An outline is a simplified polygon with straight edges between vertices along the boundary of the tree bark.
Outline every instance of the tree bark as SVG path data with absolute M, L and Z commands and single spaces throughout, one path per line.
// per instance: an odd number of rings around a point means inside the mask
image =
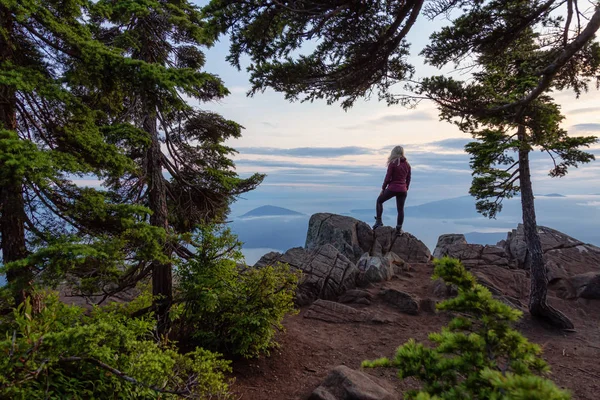
M 531 284 L 529 304 L 529 310 L 532 316 L 546 321 L 556 327 L 563 329 L 570 329 L 574 327 L 572 323 L 564 314 L 547 304 L 547 275 L 543 255 L 540 237 L 537 228 L 534 200 L 530 171 L 529 158 L 530 149 L 527 140 L 525 127 L 521 124 L 518 129 L 518 137 L 521 144 L 519 150 L 520 186 L 523 223 L 528 252 L 526 261 L 531 277 Z
M 0 181 L 0 232 L 2 240 L 2 258 L 4 264 L 25 258 L 27 254 L 24 223 L 25 223 L 25 206 L 23 197 L 22 176 L 12 176 L 5 165 L 0 165 L 4 175 Z M 17 127 L 16 108 L 16 93 L 15 88 L 7 85 L 0 85 L 0 127 L 7 130 L 16 131 Z M 6 278 L 13 291 L 16 305 L 22 303 L 28 296 L 28 290 L 32 282 L 32 274 L 27 268 L 7 270 Z M 6 8 L 0 6 L 0 20 L 7 36 L 0 35 L 0 63 L 13 59 L 13 48 L 10 39 L 13 28 L 11 15 Z
M 144 103 L 145 113 L 143 125 L 144 130 L 150 135 L 151 143 L 146 155 L 146 168 L 149 202 L 149 207 L 152 212 L 150 219 L 151 225 L 162 228 L 168 233 L 168 212 L 166 194 L 166 187 L 162 170 L 162 152 L 159 139 L 157 125 L 157 118 L 154 104 L 145 98 Z M 152 272 L 152 285 L 155 304 L 158 330 L 159 334 L 166 334 L 170 326 L 168 314 L 172 301 L 172 265 L 168 263 L 162 263 L 154 260 Z M 168 257 L 170 253 L 165 246 L 165 253 Z

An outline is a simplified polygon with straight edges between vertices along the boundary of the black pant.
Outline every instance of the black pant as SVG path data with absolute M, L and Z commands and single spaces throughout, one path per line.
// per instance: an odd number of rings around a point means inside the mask
M 383 203 L 392 198 L 392 197 L 396 197 L 396 202 L 398 214 L 397 219 L 397 226 L 402 227 L 404 219 L 404 206 L 407 196 L 407 192 L 395 192 L 387 189 L 378 197 L 376 207 L 376 218 L 381 219 L 383 211 Z

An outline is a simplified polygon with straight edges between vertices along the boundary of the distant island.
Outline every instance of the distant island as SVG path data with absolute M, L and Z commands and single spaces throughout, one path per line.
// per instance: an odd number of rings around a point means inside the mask
M 541 195 L 539 196 L 548 197 L 559 197 L 563 198 L 568 196 L 566 196 L 558 193 L 551 193 L 549 194 Z
M 305 214 L 288 209 L 276 206 L 269 205 L 265 205 L 254 209 L 240 216 L 240 218 L 260 217 L 273 216 L 301 216 L 305 215 Z

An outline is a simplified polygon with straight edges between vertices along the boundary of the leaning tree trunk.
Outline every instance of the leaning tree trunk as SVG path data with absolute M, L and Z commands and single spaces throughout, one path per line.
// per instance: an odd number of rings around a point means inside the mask
M 525 127 L 521 125 L 518 129 L 518 134 L 521 145 L 519 151 L 519 169 L 522 212 L 525 238 L 528 252 L 526 261 L 531 274 L 531 286 L 529 304 L 529 309 L 532 316 L 545 320 L 554 326 L 564 329 L 571 329 L 574 327 L 572 323 L 564 314 L 550 306 L 547 302 L 547 276 L 545 264 L 543 258 L 541 242 L 537 227 L 533 192 L 530 172 L 529 157 L 530 148 L 527 142 Z
M 25 209 L 21 176 L 12 176 L 8 166 L 0 165 L 2 176 L 0 180 L 0 232 L 2 240 L 2 259 L 5 264 L 11 262 L 21 260 L 27 256 L 24 224 L 25 220 Z M 16 93 L 14 87 L 0 84 L 0 128 L 11 131 L 16 131 L 17 126 L 16 111 Z M 6 277 L 9 284 L 13 289 L 16 305 L 22 303 L 28 295 L 28 289 L 31 285 L 32 277 L 30 271 L 24 267 L 7 271 Z M 5 8 L 0 6 L 0 20 L 6 36 L 0 35 L 0 63 L 13 59 L 13 51 L 10 37 L 12 30 L 12 22 L 10 12 Z
M 151 139 L 151 143 L 146 155 L 146 168 L 149 202 L 149 207 L 152 212 L 150 219 L 151 225 L 162 228 L 168 233 L 168 213 L 165 182 L 162 170 L 162 154 L 157 127 L 155 107 L 151 101 L 143 101 L 146 113 L 143 125 L 144 130 L 148 133 Z M 166 334 L 170 326 L 168 313 L 172 302 L 172 264 L 154 261 L 152 267 L 152 285 L 157 321 L 157 327 L 159 334 Z M 165 246 L 165 255 L 170 256 L 167 248 Z

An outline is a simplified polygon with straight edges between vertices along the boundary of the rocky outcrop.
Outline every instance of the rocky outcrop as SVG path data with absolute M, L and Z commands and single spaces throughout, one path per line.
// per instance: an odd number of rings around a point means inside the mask
M 319 212 L 310 218 L 305 248 L 293 248 L 283 254 L 268 253 L 255 265 L 259 267 L 280 262 L 302 271 L 302 277 L 297 294 L 297 304 L 308 305 L 318 299 L 337 300 L 357 304 L 370 304 L 371 298 L 343 295 L 358 286 L 366 287 L 373 283 L 391 280 L 394 276 L 408 280 L 419 265 L 425 265 L 431 260 L 431 253 L 425 244 L 409 233 L 397 235 L 392 227 L 381 227 L 374 231 L 365 223 L 351 217 Z M 519 225 L 516 229 L 509 233 L 506 239 L 495 245 L 469 244 L 463 234 L 448 234 L 440 236 L 433 254 L 436 258 L 447 256 L 460 259 L 494 295 L 515 304 L 529 292 L 528 274 L 525 270 L 527 259 L 527 250 L 524 238 L 523 225 Z M 548 273 L 549 282 L 561 290 L 561 296 L 594 298 L 597 285 L 589 273 L 600 273 L 600 248 L 582 242 L 550 228 L 539 227 L 539 231 Z M 454 294 L 454 289 L 439 282 L 434 282 L 431 289 L 435 297 L 442 298 Z M 419 300 L 414 301 L 418 310 Z
M 391 227 L 381 227 L 375 232 L 365 223 L 350 217 L 332 214 L 321 213 L 314 215 L 310 218 L 305 248 L 293 248 L 283 254 L 275 252 L 265 254 L 254 266 L 261 267 L 278 263 L 285 263 L 295 269 L 302 271 L 302 279 L 299 283 L 296 301 L 298 305 L 307 305 L 318 299 L 333 300 L 357 286 L 367 286 L 372 283 L 390 280 L 395 275 L 404 274 L 411 270 L 409 263 L 427 263 L 431 257 L 429 250 L 420 240 L 407 233 L 397 236 Z M 356 299 L 358 303 L 369 301 Z
M 468 268 L 494 266 L 505 268 L 527 269 L 527 246 L 525 241 L 523 224 L 519 224 L 517 228 L 507 234 L 507 239 L 500 242 L 495 246 L 472 244 L 466 242 L 464 235 L 456 234 L 441 235 L 434 252 L 435 257 L 447 256 L 457 258 Z M 551 283 L 557 280 L 568 280 L 573 276 L 595 271 L 600 272 L 600 248 L 580 241 L 560 232 L 550 228 L 539 226 L 538 230 L 541 241 L 547 270 L 548 280 Z M 561 287 L 568 287 L 568 282 L 564 282 Z
M 437 244 L 433 254 L 433 257 L 437 258 L 441 258 L 447 255 L 448 248 L 455 245 L 464 245 L 468 244 L 464 235 L 462 234 L 444 234 L 439 236 Z
M 394 400 L 394 396 L 378 384 L 374 382 L 373 378 L 362 372 L 351 369 L 342 365 L 334 368 L 319 387 L 316 388 L 310 396 L 308 400 Z
M 425 244 L 410 233 L 405 232 L 400 235 L 396 235 L 394 228 L 385 226 L 375 230 L 375 236 L 377 245 L 373 246 L 371 253 L 373 255 L 385 255 L 392 252 L 408 263 L 427 263 L 431 258 L 431 253 Z
M 374 244 L 374 239 L 372 230 L 366 223 L 347 216 L 325 213 L 319 213 L 311 216 L 308 228 L 306 242 L 305 246 L 307 250 L 313 250 L 323 245 L 327 244 L 331 245 L 355 264 L 365 252 L 370 252 Z
M 394 229 L 390 227 L 381 227 L 374 232 L 367 224 L 351 217 L 324 213 L 315 214 L 310 218 L 306 241 L 306 249 L 311 250 L 325 244 L 331 244 L 355 264 L 365 252 L 373 256 L 385 256 L 388 252 L 393 252 L 408 263 L 423 263 L 429 261 L 431 254 L 426 245 L 411 234 L 407 233 L 397 236 Z
M 587 244 L 556 230 L 538 225 L 538 231 L 542 245 L 542 249 L 547 261 L 555 261 L 557 265 L 562 265 L 564 272 L 571 276 L 589 271 L 590 266 L 600 269 L 600 248 Z M 508 233 L 507 239 L 505 242 L 505 247 L 510 256 L 517 262 L 520 268 L 525 268 L 527 253 L 527 248 L 524 236 L 524 227 L 520 223 L 517 228 Z
M 600 272 L 600 248 L 587 244 L 556 230 L 538 225 L 538 230 L 540 237 L 544 259 L 546 264 L 549 282 L 561 279 L 568 279 L 574 276 L 596 271 Z M 524 235 L 524 227 L 520 223 L 517 228 L 508 233 L 507 239 L 504 243 L 504 247 L 509 256 L 519 268 L 526 269 L 527 255 L 527 248 Z
M 434 252 L 434 257 L 439 258 L 446 256 L 459 259 L 467 267 L 471 267 L 489 265 L 493 265 L 509 268 L 514 265 L 509 259 L 506 250 L 502 247 L 497 245 L 493 246 L 467 243 L 464 235 L 460 234 L 446 234 L 440 236 Z
M 350 289 L 355 288 L 358 271 L 357 267 L 334 247 L 328 243 L 313 249 L 295 248 L 288 250 L 285 254 L 275 253 L 268 253 L 259 260 L 255 266 L 260 267 L 267 265 L 272 265 L 278 262 L 285 263 L 298 270 L 302 271 L 302 278 L 299 284 L 296 299 L 297 305 L 307 305 L 318 299 L 324 299 L 333 300 Z

